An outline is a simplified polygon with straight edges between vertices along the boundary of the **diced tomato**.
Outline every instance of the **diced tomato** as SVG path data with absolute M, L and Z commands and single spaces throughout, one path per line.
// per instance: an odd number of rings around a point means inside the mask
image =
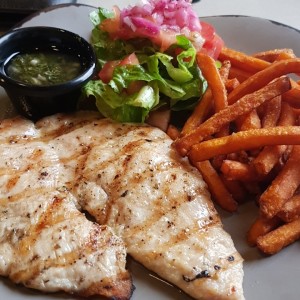
M 133 53 L 129 55 L 122 60 L 118 60 L 110 61 L 106 62 L 98 74 L 98 77 L 106 84 L 112 79 L 114 70 L 117 66 L 131 65 L 135 65 L 139 64 L 139 61 L 135 53 Z
M 133 53 L 129 55 L 122 60 L 122 61 L 118 64 L 122 66 L 125 65 L 138 65 L 139 63 L 139 61 L 135 53 Z
M 211 24 L 201 21 L 200 20 L 201 28 L 201 35 L 206 41 L 210 41 L 214 38 L 215 34 L 215 30 L 213 26 Z
M 98 76 L 103 82 L 107 84 L 112 78 L 113 76 L 113 72 L 116 66 L 118 66 L 120 63 L 120 61 L 118 60 L 114 61 L 110 61 L 106 62 L 98 74 Z
M 114 33 L 118 32 L 121 26 L 120 25 L 120 9 L 116 6 L 114 6 L 113 9 L 114 13 L 114 17 L 103 20 L 100 24 L 100 28 L 104 31 L 109 33 L 110 35 L 114 35 Z
M 159 35 L 156 37 L 152 39 L 151 39 L 153 43 L 160 46 L 160 51 L 163 52 L 168 49 L 171 45 L 176 43 L 177 42 L 176 37 L 178 33 L 176 32 L 165 30 L 161 30 Z
M 131 82 L 126 90 L 126 92 L 128 95 L 132 95 L 132 94 L 136 93 L 141 90 L 142 87 L 145 86 L 146 83 L 143 81 L 134 81 L 132 82 Z
M 214 37 L 212 40 L 210 40 L 205 42 L 201 51 L 207 54 L 215 59 L 217 59 L 220 53 L 223 46 L 224 46 L 224 42 L 216 33 Z

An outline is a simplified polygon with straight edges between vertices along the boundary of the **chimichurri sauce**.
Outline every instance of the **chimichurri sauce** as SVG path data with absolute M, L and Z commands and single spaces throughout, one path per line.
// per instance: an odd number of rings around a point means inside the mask
M 76 57 L 59 52 L 49 51 L 47 52 L 35 52 L 22 54 L 18 54 L 9 61 L 7 68 L 7 74 L 13 79 L 28 84 L 42 86 L 46 86 L 64 83 L 75 78 L 80 74 L 81 68 L 80 62 Z

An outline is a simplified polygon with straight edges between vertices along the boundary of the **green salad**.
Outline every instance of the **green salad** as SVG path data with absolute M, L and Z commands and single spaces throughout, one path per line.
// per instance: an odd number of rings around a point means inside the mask
M 96 78 L 88 82 L 82 91 L 86 97 L 93 96 L 98 109 L 104 116 L 120 122 L 145 122 L 150 112 L 163 107 L 176 111 L 183 110 L 191 110 L 199 100 L 207 88 L 207 84 L 198 67 L 196 61 L 197 50 L 192 40 L 185 34 L 166 29 L 163 24 L 152 26 L 153 22 L 149 25 L 149 18 L 134 15 L 133 8 L 122 11 L 115 7 L 111 10 L 100 8 L 89 15 L 94 26 L 92 33 L 91 42 L 96 53 L 99 72 Z

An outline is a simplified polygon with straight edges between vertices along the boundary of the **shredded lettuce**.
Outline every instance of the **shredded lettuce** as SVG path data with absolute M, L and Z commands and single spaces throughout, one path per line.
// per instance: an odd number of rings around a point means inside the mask
M 188 39 L 182 35 L 177 36 L 176 40 L 176 44 L 172 45 L 170 49 L 164 53 L 160 52 L 148 41 L 136 39 L 125 41 L 118 39 L 110 39 L 109 35 L 100 29 L 99 25 L 103 20 L 113 17 L 113 13 L 106 9 L 100 8 L 91 14 L 91 20 L 94 25 L 92 33 L 91 41 L 98 59 L 99 70 L 107 61 L 116 60 L 120 60 L 134 52 L 138 58 L 140 63 L 139 65 L 119 65 L 114 69 L 113 76 L 109 83 L 105 84 L 99 79 L 90 81 L 83 87 L 83 95 L 95 97 L 98 110 L 105 116 L 120 122 L 144 122 L 151 110 L 154 110 L 163 105 L 169 105 L 170 109 L 175 110 L 183 110 L 193 108 L 206 89 L 207 84 L 200 71 L 196 63 L 196 50 Z M 132 83 L 137 81 L 142 81 L 146 83 L 139 91 L 133 94 L 128 94 L 127 89 Z M 174 58 L 171 54 L 172 50 L 180 48 L 180 53 Z

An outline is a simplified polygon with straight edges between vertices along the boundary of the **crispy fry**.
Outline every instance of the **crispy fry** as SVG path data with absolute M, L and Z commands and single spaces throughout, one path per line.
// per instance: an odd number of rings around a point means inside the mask
M 235 50 L 225 47 L 223 47 L 219 56 L 218 59 L 222 61 L 226 60 L 230 60 L 232 66 L 237 67 L 240 69 L 250 72 L 256 72 L 264 69 L 270 65 L 270 63 L 265 61 Z
M 213 95 L 215 111 L 219 111 L 227 106 L 227 92 L 225 86 L 218 70 L 215 63 L 214 59 L 207 55 L 202 53 L 198 53 L 197 56 L 197 62 L 200 69 L 205 79 L 206 79 L 211 90 Z
M 278 162 L 281 157 L 285 151 L 287 147 L 286 145 L 277 145 L 275 146 L 268 146 L 264 147 L 253 161 L 252 163 L 255 168 L 257 173 L 261 175 L 267 175 L 274 167 Z
M 267 128 L 276 126 L 281 112 L 281 96 L 277 96 L 263 104 L 264 108 L 263 107 L 264 112 L 261 123 L 263 128 Z
M 247 241 L 250 246 L 255 246 L 257 242 L 258 237 L 262 236 L 268 233 L 273 230 L 280 225 L 281 221 L 278 217 L 276 217 L 269 219 L 259 216 L 251 226 L 247 234 Z
M 282 49 L 277 49 L 269 50 L 261 52 L 256 53 L 252 55 L 253 57 L 261 59 L 271 63 L 275 61 L 286 59 L 294 58 L 296 57 L 293 50 L 292 49 L 284 48 Z
M 300 73 L 300 58 L 291 59 L 279 61 L 272 64 L 268 67 L 263 70 L 258 72 L 243 82 L 235 89 L 228 95 L 228 103 L 231 104 L 235 102 L 239 99 L 245 95 L 253 92 L 259 89 L 267 84 L 274 79 L 286 74 L 293 73 Z
M 246 80 L 251 76 L 254 74 L 238 68 L 232 66 L 230 69 L 229 75 L 229 79 L 237 79 L 240 83 L 245 81 Z
M 279 218 L 286 222 L 290 222 L 294 220 L 299 217 L 300 217 L 300 194 L 296 194 L 298 195 L 295 195 L 286 202 L 283 206 L 280 212 L 277 214 Z
M 229 93 L 237 87 L 240 83 L 238 79 L 236 78 L 231 78 L 233 79 L 228 79 L 225 83 L 225 88 L 226 86 L 227 93 Z
M 299 109 L 300 107 L 300 87 L 298 84 L 298 86 L 293 88 L 287 92 L 282 95 L 282 99 L 289 104 L 294 108 Z
M 168 135 L 172 140 L 176 140 L 179 137 L 180 133 L 178 129 L 174 126 L 170 124 L 169 125 L 167 129 L 167 132 L 166 132 Z
M 200 124 L 204 122 L 205 118 L 206 119 L 210 112 L 213 108 L 213 98 L 211 89 L 208 86 L 208 88 L 192 113 L 185 123 L 181 132 L 181 135 L 185 135 L 196 129 Z
M 275 60 L 276 61 L 284 60 L 292 58 L 296 58 L 296 56 L 293 52 L 293 54 L 286 52 L 282 52 L 281 54 L 280 52 Z
M 225 186 L 232 196 L 234 200 L 238 202 L 239 203 L 244 203 L 249 197 L 247 191 L 241 183 L 242 182 L 240 182 L 236 180 L 229 180 L 225 178 L 223 174 L 220 174 L 220 178 L 221 178 Z
M 300 170 L 299 166 L 300 160 L 300 145 L 295 145 L 293 149 L 288 160 L 280 172 L 271 184 L 261 196 L 259 200 L 260 210 L 264 217 L 271 218 L 277 214 L 281 210 L 283 206 L 294 194 L 296 190 L 300 184 Z
M 207 137 L 217 132 L 226 125 L 227 125 L 238 117 L 249 112 L 260 105 L 266 101 L 275 97 L 287 91 L 290 87 L 290 80 L 286 77 L 281 77 L 259 90 L 251 94 L 246 95 L 237 102 L 227 107 L 215 114 L 210 118 L 188 134 L 176 140 L 174 144 L 178 152 L 182 155 L 186 155 L 190 149 L 192 145 L 200 142 Z
M 253 110 L 247 114 L 240 117 L 235 121 L 238 131 L 245 131 L 251 129 L 257 129 L 261 128 L 261 121 L 257 113 L 257 110 L 253 109 L 255 110 Z
M 276 146 L 266 146 L 252 162 L 252 163 L 256 170 L 258 174 L 265 175 L 269 173 L 277 163 L 283 154 L 286 150 L 286 145 L 278 145 Z M 281 112 L 280 117 L 278 123 L 279 126 L 290 126 L 295 124 L 296 120 L 296 116 L 292 108 L 286 103 L 282 103 Z
M 237 210 L 237 203 L 233 198 L 229 191 L 228 191 L 220 177 L 209 161 L 202 161 L 204 162 L 194 163 L 197 168 L 201 173 L 204 179 L 208 186 L 214 200 L 225 210 L 229 212 L 233 212 Z
M 221 171 L 224 175 L 226 179 L 231 180 L 250 181 L 254 181 L 258 180 L 256 172 L 252 165 L 248 164 L 242 163 L 241 162 L 227 159 L 224 159 L 222 164 L 221 167 Z
M 219 73 L 221 78 L 223 82 L 223 84 L 224 82 L 225 84 L 228 79 L 229 75 L 231 66 L 231 62 L 229 60 L 225 60 L 225 62 L 224 60 L 220 69 L 219 68 Z
M 217 155 L 227 154 L 244 150 L 256 149 L 257 148 L 268 145 L 285 145 L 289 144 L 294 145 L 300 144 L 300 126 L 283 126 L 279 127 L 256 129 L 238 132 L 229 136 L 209 140 L 193 145 L 189 153 L 189 157 L 194 161 L 201 161 L 209 159 Z
M 260 250 L 264 253 L 270 255 L 275 254 L 285 247 L 289 245 L 300 238 L 300 217 L 292 222 L 285 224 L 270 232 L 265 235 L 258 237 L 257 241 L 257 245 Z

